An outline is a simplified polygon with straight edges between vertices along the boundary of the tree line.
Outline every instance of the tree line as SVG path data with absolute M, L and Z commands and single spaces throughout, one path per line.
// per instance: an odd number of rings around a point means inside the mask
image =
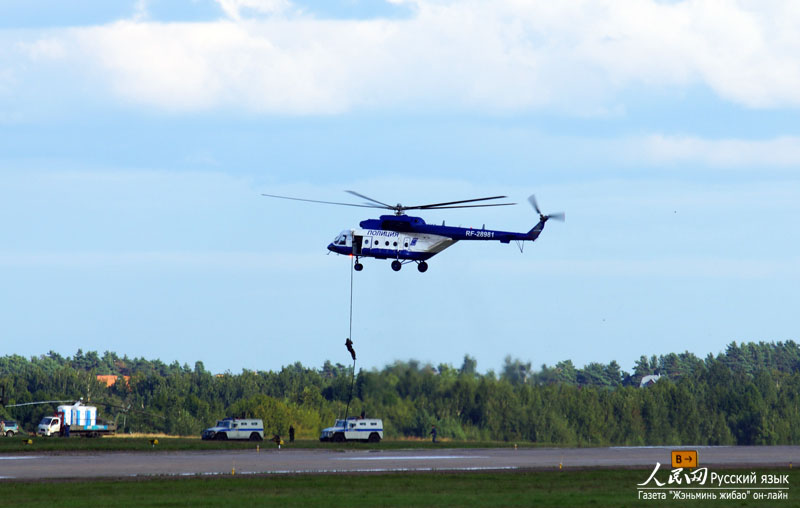
M 457 440 L 502 440 L 577 445 L 657 445 L 800 444 L 800 346 L 793 342 L 729 344 L 724 352 L 701 359 L 689 352 L 639 358 L 631 372 L 624 372 L 615 361 L 576 367 L 568 360 L 534 370 L 529 363 L 508 356 L 500 372 L 479 373 L 476 360 L 467 354 L 461 366 L 422 364 L 416 361 L 398 361 L 381 369 L 361 370 L 356 374 L 348 413 L 383 418 L 386 437 L 426 437 L 434 424 L 440 436 Z M 328 361 L 320 368 L 308 368 L 297 362 L 277 371 L 246 371 L 213 375 L 199 361 L 193 366 L 136 358 L 80 350 L 70 358 L 53 352 L 29 359 L 16 355 L 0 357 L 0 386 L 4 388 L 4 404 L 52 400 L 80 399 L 97 406 L 106 419 L 116 419 L 121 432 L 161 432 L 174 435 L 195 435 L 225 416 L 262 417 L 266 432 L 285 435 L 292 424 L 300 438 L 316 438 L 322 428 L 345 415 L 351 391 L 352 367 Z M 31 431 L 42 416 L 54 412 L 56 404 L 0 409 L 0 417 L 15 420 Z M 96 379 L 99 374 L 118 376 L 111 388 Z M 641 378 L 653 374 L 661 376 L 653 385 L 640 387 Z

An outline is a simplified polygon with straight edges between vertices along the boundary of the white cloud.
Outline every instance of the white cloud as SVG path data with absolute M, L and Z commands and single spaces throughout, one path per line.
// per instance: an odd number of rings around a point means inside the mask
M 243 17 L 241 13 L 249 11 L 262 14 L 273 14 L 288 11 L 292 4 L 286 0 L 216 0 L 217 3 L 227 16 L 235 20 L 241 20 Z
M 151 24 L 120 22 L 113 25 L 78 31 L 76 35 L 80 44 L 101 68 L 115 93 L 128 100 L 148 104 L 169 110 L 185 111 L 230 106 L 259 111 L 302 113 L 326 113 L 340 111 L 350 103 L 345 91 L 336 84 L 344 80 L 342 67 L 330 58 L 327 62 L 322 48 L 301 44 L 296 48 L 279 47 L 280 42 L 270 37 L 253 36 L 249 25 L 224 21 L 205 24 Z M 276 31 L 288 29 L 287 25 L 277 22 Z M 296 43 L 288 37 L 288 44 Z
M 633 142 L 633 149 L 651 162 L 662 163 L 677 163 L 692 162 L 721 167 L 740 167 L 744 168 L 763 167 L 781 167 L 795 170 L 800 168 L 800 137 L 784 136 L 766 140 L 723 139 L 713 140 L 692 137 L 680 137 L 656 135 Z
M 81 268 L 85 269 L 98 268 L 136 268 L 156 271 L 163 270 L 174 270 L 197 271 L 219 270 L 244 272 L 258 270 L 262 272 L 281 271 L 307 271 L 309 267 L 318 265 L 319 253 L 307 254 L 288 254 L 236 251 L 127 251 L 123 252 L 101 251 L 82 251 L 46 252 L 36 251 L 19 253 L 0 252 L 0 266 L 16 268 Z
M 56 38 L 51 37 L 49 38 L 40 38 L 31 43 L 25 42 L 21 42 L 17 44 L 17 48 L 26 55 L 31 60 L 35 62 L 41 60 L 57 60 L 67 57 L 67 51 L 62 41 Z
M 620 0 L 561 2 L 525 2 L 517 0 L 460 2 L 416 0 L 408 19 L 322 20 L 304 14 L 285 0 L 217 0 L 229 19 L 206 23 L 155 23 L 134 19 L 101 26 L 63 30 L 27 42 L 31 59 L 41 52 L 54 57 L 56 48 L 70 48 L 64 57 L 81 73 L 125 100 L 169 110 L 187 111 L 229 107 L 252 111 L 295 114 L 332 113 L 361 108 L 437 107 L 497 112 L 546 107 L 573 112 L 602 112 L 617 107 L 618 95 L 635 86 L 676 87 L 707 85 L 723 98 L 751 107 L 798 107 L 800 99 L 800 31 L 800 4 L 793 2 L 722 2 L 700 0 L 666 3 L 656 1 Z
M 133 19 L 137 21 L 143 21 L 148 19 L 150 15 L 148 7 L 148 0 L 136 0 L 134 7 Z
M 15 83 L 15 77 L 12 73 L 10 69 L 6 68 L 0 68 L 0 95 L 7 93 L 12 89 Z
M 518 260 L 488 261 L 482 260 L 475 264 L 486 265 L 487 271 L 490 265 L 496 269 L 500 267 L 508 271 L 521 274 L 528 273 L 551 276 L 556 275 L 593 278 L 624 277 L 638 278 L 643 277 L 653 278 L 716 279 L 750 280 L 767 279 L 795 279 L 800 277 L 800 258 L 780 259 L 743 259 L 720 257 L 710 258 L 697 257 L 691 258 L 661 258 L 649 260 L 632 259 L 614 260 L 605 259 L 597 260 L 572 260 L 562 261 L 540 260 L 535 264 L 530 263 L 529 259 L 523 257 Z

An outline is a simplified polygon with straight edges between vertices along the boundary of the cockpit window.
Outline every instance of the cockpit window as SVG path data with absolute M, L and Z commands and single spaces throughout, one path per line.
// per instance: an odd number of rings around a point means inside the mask
M 333 245 L 338 245 L 345 246 L 347 243 L 347 237 L 346 233 L 343 232 L 338 235 L 333 242 L 335 244 Z

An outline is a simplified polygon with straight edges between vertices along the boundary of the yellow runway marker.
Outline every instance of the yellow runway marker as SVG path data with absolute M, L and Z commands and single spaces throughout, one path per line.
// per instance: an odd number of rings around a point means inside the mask
M 671 453 L 671 463 L 673 468 L 694 468 L 698 467 L 698 454 L 696 450 L 673 450 Z

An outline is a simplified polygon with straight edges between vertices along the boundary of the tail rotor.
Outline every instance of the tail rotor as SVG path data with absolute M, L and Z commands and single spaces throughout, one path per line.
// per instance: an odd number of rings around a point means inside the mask
M 565 221 L 565 212 L 559 212 L 545 215 L 541 211 L 536 200 L 535 195 L 531 194 L 528 199 L 528 200 L 534 209 L 539 215 L 541 221 L 545 222 L 550 219 L 561 221 Z

